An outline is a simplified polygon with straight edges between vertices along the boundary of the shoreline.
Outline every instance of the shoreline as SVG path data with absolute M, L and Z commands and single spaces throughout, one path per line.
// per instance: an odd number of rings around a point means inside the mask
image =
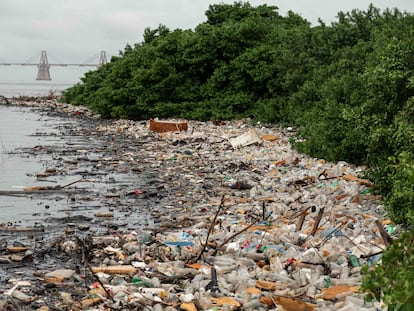
M 303 307 L 310 309 L 337 310 L 352 303 L 360 303 L 363 296 L 355 291 L 361 283 L 360 268 L 372 257 L 364 257 L 379 251 L 385 246 L 374 220 L 382 218 L 382 205 L 370 192 L 370 183 L 358 177 L 363 169 L 344 162 L 332 163 L 299 154 L 290 148 L 288 130 L 267 125 L 253 125 L 247 120 L 228 121 L 218 125 L 211 122 L 188 121 L 188 131 L 157 133 L 149 131 L 148 121 L 102 120 L 85 107 L 60 104 L 52 100 L 11 103 L 35 109 L 43 113 L 79 119 L 89 128 L 66 129 L 70 135 L 86 136 L 89 145 L 73 147 L 69 145 L 55 151 L 57 160 L 48 174 L 71 175 L 74 171 L 90 181 L 83 189 L 79 183 L 64 189 L 80 192 L 66 198 L 72 216 L 59 219 L 51 237 L 47 238 L 48 231 L 42 233 L 48 243 L 42 244 L 14 232 L 6 232 L 27 248 L 20 256 L 20 261 L 14 261 L 10 249 L 3 250 L 0 257 L 11 267 L 18 263 L 23 266 L 7 269 L 7 284 L 3 285 L 3 307 L 11 303 L 34 308 L 73 310 L 109 307 L 125 310 L 146 306 L 150 310 L 208 310 L 212 308 L 254 310 L 275 310 L 277 305 Z M 31 282 L 14 290 L 26 294 L 24 299 L 7 294 L 14 284 L 13 279 Z M 231 142 L 243 140 L 254 128 L 255 142 L 235 148 Z M 80 208 L 88 204 L 91 197 L 103 210 L 92 208 L 86 216 Z M 133 226 L 133 215 L 142 215 L 142 227 Z M 32 153 L 47 156 L 46 151 L 39 148 Z M 375 310 L 376 304 L 365 304 L 366 310 Z M 70 270 L 69 275 L 61 276 L 63 268 Z M 360 264 L 351 261 L 351 254 L 358 258 Z M 57 272 L 52 281 L 49 272 Z M 384 219 L 386 229 L 390 222 Z

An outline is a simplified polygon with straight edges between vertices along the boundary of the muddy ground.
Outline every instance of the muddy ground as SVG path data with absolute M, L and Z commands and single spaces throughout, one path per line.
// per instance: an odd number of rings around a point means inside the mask
M 181 183 L 173 184 L 152 168 L 151 155 L 139 155 L 143 149 L 158 150 L 157 137 L 148 132 L 138 140 L 119 131 L 108 132 L 104 128 L 111 125 L 111 121 L 100 120 L 85 110 L 79 109 L 65 109 L 66 106 L 57 108 L 53 101 L 34 102 L 30 101 L 15 101 L 10 104 L 24 106 L 43 115 L 76 121 L 76 123 L 59 123 L 56 128 L 63 143 L 59 146 L 38 145 L 33 148 L 20 148 L 9 152 L 26 157 L 34 157 L 45 163 L 45 171 L 36 174 L 33 184 L 33 189 L 4 191 L 1 196 L 25 197 L 45 207 L 42 214 L 28 214 L 27 218 L 13 223 L 3 223 L 0 227 L 1 246 L 0 273 L 0 292 L 4 292 L 11 288 L 10 279 L 30 281 L 33 300 L 26 308 L 18 300 L 14 303 L 10 300 L 11 308 L 32 309 L 37 305 L 47 304 L 51 310 L 61 310 L 61 306 L 55 307 L 56 287 L 36 277 L 44 273 L 65 267 L 74 269 L 82 275 L 82 251 L 64 252 L 62 243 L 79 239 L 89 239 L 94 236 L 109 235 L 124 231 L 139 231 L 146 230 L 157 231 L 164 225 L 158 216 L 165 213 L 158 210 L 169 202 L 169 196 L 182 191 Z M 65 291 L 73 292 L 75 300 L 79 291 L 79 300 L 86 293 L 88 280 L 86 279 L 80 283 L 65 285 Z M 47 183 L 47 179 L 60 179 L 60 184 Z M 14 253 L 13 248 L 28 249 Z M 174 223 L 168 221 L 167 227 L 173 227 Z M 40 132 L 35 135 L 46 135 Z

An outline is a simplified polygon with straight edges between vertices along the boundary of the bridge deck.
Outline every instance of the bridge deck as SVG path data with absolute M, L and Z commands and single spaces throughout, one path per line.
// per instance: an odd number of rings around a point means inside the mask
M 0 65 L 5 66 L 19 65 L 22 66 L 41 66 L 39 65 L 46 66 L 59 66 L 63 67 L 72 66 L 85 67 L 87 66 L 92 67 L 97 67 L 100 65 L 98 64 L 52 64 L 54 63 L 48 64 L 30 63 L 0 63 Z

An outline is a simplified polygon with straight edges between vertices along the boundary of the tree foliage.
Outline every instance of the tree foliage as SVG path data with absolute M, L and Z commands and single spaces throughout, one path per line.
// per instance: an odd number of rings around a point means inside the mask
M 414 161 L 414 17 L 397 9 L 387 9 L 383 12 L 371 5 L 364 11 L 338 12 L 338 19 L 327 26 L 322 20 L 315 27 L 297 14 L 290 12 L 285 16 L 279 15 L 277 7 L 265 5 L 253 7 L 248 3 L 236 2 L 232 4 L 211 4 L 205 13 L 207 20 L 191 30 L 171 30 L 162 24 L 155 29 L 145 28 L 142 42 L 127 46 L 107 64 L 86 74 L 78 84 L 64 92 L 62 100 L 74 104 L 85 104 L 106 118 L 147 119 L 151 117 L 176 117 L 205 120 L 252 117 L 256 120 L 294 125 L 299 128 L 298 139 L 291 141 L 297 149 L 313 156 L 333 160 L 343 160 L 356 164 L 366 164 L 370 168 L 368 175 L 375 183 L 377 192 L 382 195 L 389 214 L 394 220 L 408 226 L 414 209 L 413 171 Z M 392 290 L 382 291 L 388 298 L 392 296 Z M 406 290 L 414 291 L 412 284 Z

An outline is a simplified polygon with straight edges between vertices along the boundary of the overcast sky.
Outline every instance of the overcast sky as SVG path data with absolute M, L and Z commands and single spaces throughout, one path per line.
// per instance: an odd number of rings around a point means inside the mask
M 29 60 L 38 63 L 40 56 L 40 51 L 47 50 L 49 62 L 83 63 L 95 55 L 94 63 L 98 61 L 99 51 L 104 50 L 110 55 L 118 55 L 119 51 L 124 49 L 125 45 L 141 42 L 143 32 L 146 27 L 155 28 L 160 24 L 164 24 L 172 30 L 178 28 L 184 29 L 193 28 L 205 20 L 204 14 L 210 4 L 223 3 L 234 3 L 234 1 L 185 0 L 31 0 L 1 0 L 0 13 L 0 62 L 25 62 Z M 319 17 L 328 24 L 335 20 L 338 11 L 349 11 L 355 8 L 363 10 L 367 9 L 370 3 L 381 9 L 396 7 L 402 11 L 414 12 L 414 0 L 397 0 L 393 1 L 379 0 L 267 0 L 250 0 L 250 4 L 254 6 L 265 4 L 278 6 L 280 14 L 285 15 L 288 10 L 294 11 L 312 23 L 316 23 Z M 4 67 L 0 65 L 0 77 L 5 74 Z

